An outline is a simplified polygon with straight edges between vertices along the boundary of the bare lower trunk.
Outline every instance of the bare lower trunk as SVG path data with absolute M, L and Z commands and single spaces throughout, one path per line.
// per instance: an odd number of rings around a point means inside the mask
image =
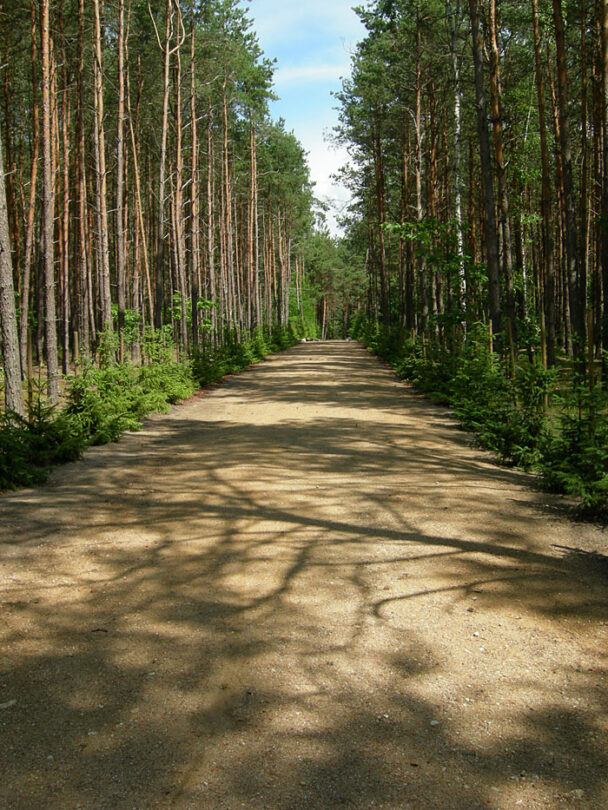
M 55 184 L 53 152 L 51 73 L 51 55 L 49 5 L 50 0 L 41 0 L 41 73 L 42 95 L 42 134 L 43 156 L 43 215 L 42 224 L 44 259 L 44 286 L 46 354 L 49 401 L 54 404 L 58 401 L 59 391 L 59 375 L 56 322 L 54 233 Z
M 125 100 L 125 13 L 124 0 L 118 0 L 118 93 L 116 150 L 117 154 L 116 177 L 116 265 L 118 330 L 122 334 L 125 322 L 126 291 L 125 286 L 125 243 L 124 220 L 124 134 Z M 121 361 L 124 359 L 121 352 Z
M 191 220 L 191 236 L 190 269 L 192 292 L 192 345 L 197 346 L 199 341 L 198 326 L 198 303 L 201 287 L 200 258 L 200 207 L 199 152 L 195 86 L 195 39 L 194 0 L 191 1 L 190 58 L 190 108 L 191 130 L 191 204 L 190 208 Z
M 97 232 L 99 256 L 99 269 L 102 329 L 112 329 L 109 240 L 107 205 L 107 180 L 105 146 L 104 111 L 103 61 L 102 28 L 103 0 L 93 0 L 94 18 L 94 134 L 95 158 L 95 189 L 97 220 Z
M 173 0 L 167 0 L 166 8 L 164 41 L 159 43 L 163 53 L 164 63 L 162 122 L 160 159 L 158 181 L 156 252 L 155 263 L 155 303 L 154 322 L 155 328 L 160 329 L 163 321 L 164 293 L 165 237 L 166 224 L 165 204 L 167 145 L 168 134 L 169 96 L 170 87 L 171 31 L 174 12 L 173 7 Z
M 34 252 L 34 236 L 40 135 L 39 130 L 38 83 L 36 67 L 36 37 L 36 18 L 34 0 L 30 0 L 31 26 L 31 33 L 30 54 L 32 70 L 32 86 L 33 100 L 32 113 L 33 121 L 32 144 L 32 160 L 30 174 L 30 184 L 25 239 L 24 263 L 21 292 L 20 341 L 20 352 L 22 376 L 25 376 L 27 365 L 27 353 L 29 325 L 31 274 Z
M 567 273 L 570 303 L 570 312 L 573 334 L 573 347 L 577 371 L 582 375 L 585 369 L 585 304 L 586 294 L 578 259 L 576 224 L 576 212 L 573 183 L 567 84 L 565 34 L 561 0 L 553 0 L 553 11 L 556 46 L 558 106 L 563 177 Z
M 2 137 L 0 131 L 0 314 L 2 341 L 2 355 L 4 370 L 5 392 L 5 408 L 20 415 L 25 414 L 21 384 L 21 371 L 13 279 L 13 274 L 6 193 L 4 167 L 2 149 Z
M 489 20 L 491 51 L 490 88 L 495 160 L 496 166 L 503 251 L 502 256 L 502 266 L 506 295 L 507 326 L 512 362 L 513 364 L 516 344 L 516 321 L 513 282 L 513 259 L 508 191 L 506 183 L 502 115 L 502 94 L 496 13 L 496 0 L 489 0 Z
M 602 158 L 603 168 L 602 193 L 601 204 L 603 227 L 601 231 L 601 244 L 600 248 L 601 256 L 603 299 L 603 348 L 608 351 L 608 202 L 608 0 L 601 0 L 601 38 L 602 42 L 601 61 L 602 105 L 602 118 L 603 142 Z
M 550 167 L 545 118 L 545 94 L 541 53 L 541 45 L 538 10 L 538 0 L 531 0 L 532 4 L 534 37 L 536 83 L 537 89 L 542 173 L 541 204 L 543 220 L 543 228 L 544 288 L 544 304 L 546 343 L 546 354 L 547 366 L 552 367 L 555 363 L 555 334 L 556 330 L 555 303 L 555 275 L 551 194 Z
M 183 22 L 179 2 L 176 7 L 178 23 L 177 37 L 178 41 L 175 47 L 175 121 L 175 191 L 174 196 L 176 255 L 177 282 L 180 295 L 180 338 L 181 344 L 186 350 L 188 345 L 187 310 L 187 300 L 188 292 L 186 278 L 186 253 L 184 215 L 183 188 L 184 165 L 182 144 L 183 139 L 181 91 L 181 75 L 182 71 L 181 54 L 181 45 L 183 41 Z
M 454 9 L 449 15 L 450 47 L 455 84 L 453 101 L 454 119 L 454 168 L 453 172 L 454 202 L 457 230 L 457 243 L 459 256 L 464 256 L 462 204 L 462 112 L 461 108 L 462 98 L 461 74 L 457 48 L 457 33 L 456 26 L 461 14 L 460 2 L 456 2 Z M 466 280 L 464 262 L 460 261 L 459 266 L 459 283 L 460 309 L 464 313 L 466 297 Z
M 493 334 L 498 335 L 502 328 L 502 323 L 498 245 L 495 215 L 493 181 L 488 126 L 488 120 L 482 61 L 483 46 L 480 32 L 477 0 L 469 0 L 469 5 L 472 30 L 472 41 L 475 76 L 475 86 L 477 117 L 477 124 L 480 152 L 482 180 L 484 193 L 486 258 L 489 287 L 490 316 Z

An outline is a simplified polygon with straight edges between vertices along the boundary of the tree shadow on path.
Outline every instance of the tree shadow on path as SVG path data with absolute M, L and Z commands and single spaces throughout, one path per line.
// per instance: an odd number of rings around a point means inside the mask
M 450 426 L 449 415 L 403 388 L 370 357 L 351 344 L 302 346 L 226 383 L 210 397 L 178 409 L 117 445 L 93 450 L 84 461 L 59 471 L 46 488 L 3 497 L 0 692 L 0 806 L 9 810 L 81 808 L 378 808 L 577 807 L 606 806 L 606 639 L 608 592 L 603 565 L 587 565 L 597 533 L 540 515 L 543 498 L 524 474 L 496 467 Z M 306 398 L 290 379 L 291 374 L 311 377 Z

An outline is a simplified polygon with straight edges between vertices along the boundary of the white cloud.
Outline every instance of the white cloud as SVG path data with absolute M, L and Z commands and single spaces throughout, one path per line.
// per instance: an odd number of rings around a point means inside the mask
M 286 38 L 297 38 L 300 31 L 317 23 L 323 26 L 324 35 L 336 35 L 347 40 L 351 39 L 358 40 L 361 36 L 361 24 L 352 9 L 352 0 L 306 0 L 306 2 L 287 2 L 279 0 L 252 0 L 249 4 L 249 14 L 254 20 L 254 27 L 265 47 L 271 47 L 276 42 L 284 42 Z
M 261 46 L 267 56 L 278 58 L 274 80 L 280 100 L 271 105 L 272 115 L 284 117 L 288 131 L 293 130 L 307 152 L 315 196 L 332 206 L 327 218 L 331 233 L 339 233 L 334 216 L 343 210 L 350 200 L 349 190 L 331 180 L 331 175 L 348 161 L 345 149 L 336 149 L 324 140 L 323 133 L 337 124 L 336 102 L 330 95 L 330 89 L 337 90 L 340 85 L 339 78 L 350 74 L 350 56 L 356 44 L 365 34 L 364 27 L 352 9 L 354 0 L 250 0 L 248 11 Z M 242 5 L 247 6 L 246 0 L 242 0 Z
M 307 64 L 284 68 L 279 66 L 275 75 L 275 84 L 278 88 L 283 85 L 298 82 L 336 81 L 339 77 L 347 74 L 349 70 L 349 64 Z
M 336 222 L 336 215 L 341 214 L 351 199 L 350 192 L 344 187 L 331 179 L 331 175 L 336 173 L 340 167 L 346 164 L 348 160 L 348 155 L 346 149 L 342 147 L 336 148 L 325 142 L 324 137 L 313 129 L 302 132 L 298 132 L 298 136 L 303 146 L 308 153 L 308 161 L 312 181 L 315 182 L 314 193 L 317 198 L 329 204 L 330 208 L 327 214 L 329 230 L 334 234 L 339 234 L 339 229 Z

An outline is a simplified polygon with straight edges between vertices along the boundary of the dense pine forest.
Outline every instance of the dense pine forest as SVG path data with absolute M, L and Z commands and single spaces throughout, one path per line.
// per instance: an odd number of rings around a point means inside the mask
M 576 496 L 590 515 L 604 514 L 608 503 L 608 29 L 608 0 L 431 0 L 374 0 L 357 9 L 367 33 L 351 56 L 351 72 L 335 97 L 341 120 L 333 138 L 348 149 L 349 163 L 335 171 L 353 195 L 338 240 L 325 229 L 303 149 L 284 121 L 272 121 L 273 61 L 262 53 L 246 11 L 234 0 L 6 0 L 0 6 L 2 69 L 0 76 L 0 202 L 2 350 L 5 379 L 0 488 L 36 481 L 50 464 L 78 455 L 85 444 L 113 440 L 147 414 L 304 336 L 359 338 L 427 394 L 452 406 L 463 425 L 507 462 L 540 472 L 547 486 Z
M 306 332 L 314 335 L 316 307 L 327 313 L 327 300 L 311 292 L 305 257 L 311 252 L 318 279 L 325 270 L 313 257 L 319 240 L 325 253 L 336 249 L 327 233 L 315 236 L 312 188 L 303 148 L 281 121 L 272 121 L 268 107 L 272 96 L 273 64 L 261 51 L 247 15 L 234 0 L 187 1 L 175 0 L 21 0 L 0 4 L 2 162 L 0 200 L 2 338 L 5 406 L 0 487 L 30 481 L 30 461 L 38 466 L 74 456 L 84 443 L 114 439 L 148 412 L 190 394 L 194 388 L 289 344 Z
M 352 58 L 352 72 L 338 95 L 341 123 L 336 137 L 348 146 L 352 162 L 342 173 L 355 198 L 346 225 L 351 250 L 363 257 L 367 273 L 366 318 L 359 317 L 353 331 L 427 393 L 454 406 L 461 421 L 508 462 L 542 470 L 547 485 L 580 497 L 590 512 L 605 510 L 608 481 L 606 386 L 608 335 L 608 4 L 605 0 L 447 1 L 378 0 L 358 10 L 368 32 Z

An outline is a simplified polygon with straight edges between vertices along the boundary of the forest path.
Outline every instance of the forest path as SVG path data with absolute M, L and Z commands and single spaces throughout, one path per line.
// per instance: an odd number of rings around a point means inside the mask
M 591 552 L 601 550 L 606 533 L 561 518 L 557 500 L 536 491 L 523 473 L 498 467 L 460 431 L 446 410 L 426 402 L 354 342 L 299 345 L 177 407 L 116 444 L 88 450 L 83 460 L 56 471 L 46 487 L 0 497 L 0 807 L 4 810 L 106 810 L 152 808 L 323 810 L 330 808 L 435 809 L 608 808 L 608 694 L 606 688 L 608 640 L 608 578 Z

